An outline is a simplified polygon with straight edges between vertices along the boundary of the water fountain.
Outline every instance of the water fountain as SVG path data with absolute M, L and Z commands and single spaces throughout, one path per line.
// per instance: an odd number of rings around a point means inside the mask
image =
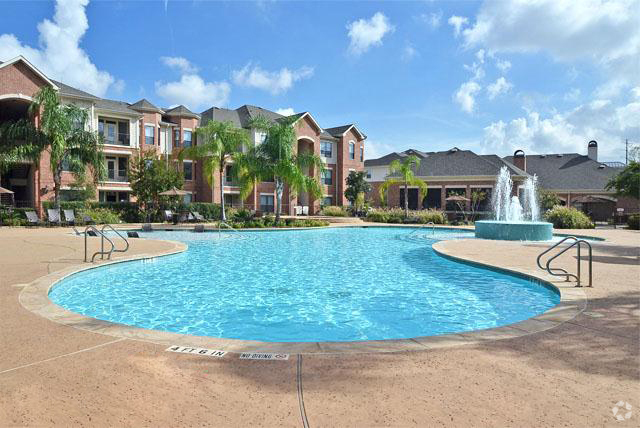
M 511 196 L 513 184 L 508 168 L 504 166 L 500 171 L 492 198 L 492 208 L 496 220 L 484 220 L 475 222 L 475 237 L 486 239 L 531 241 L 543 241 L 552 239 L 553 233 L 552 223 L 540 222 L 540 211 L 537 196 L 537 176 L 527 178 L 524 183 L 522 205 L 518 196 Z

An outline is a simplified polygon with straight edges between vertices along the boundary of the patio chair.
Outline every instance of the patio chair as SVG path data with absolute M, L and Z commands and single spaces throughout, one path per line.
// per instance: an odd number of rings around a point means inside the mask
M 164 210 L 164 219 L 165 221 L 170 223 L 173 222 L 173 214 L 172 210 Z
M 68 225 L 70 225 L 75 226 L 75 222 L 76 222 L 74 210 L 70 209 L 64 209 L 63 212 L 64 218 L 64 222 Z
M 95 224 L 95 222 L 91 216 L 87 215 L 83 215 L 83 222 L 85 225 L 94 224 Z
M 302 215 L 307 216 L 309 215 L 309 207 L 307 206 L 303 206 L 302 209 Z
M 296 215 L 297 216 L 302 215 L 303 209 L 303 207 L 301 206 L 295 206 L 294 209 L 294 215 Z
M 195 219 L 195 221 L 200 222 L 204 222 L 205 220 L 204 216 L 202 216 L 199 212 L 195 211 L 191 212 L 191 213 Z
M 28 225 L 33 226 L 37 226 L 41 224 L 41 222 L 36 212 L 34 211 L 25 211 L 25 217 L 26 215 Z
M 48 220 L 47 218 L 48 225 L 56 225 L 61 226 L 62 224 L 61 218 L 60 211 L 59 209 L 47 209 L 47 214 Z

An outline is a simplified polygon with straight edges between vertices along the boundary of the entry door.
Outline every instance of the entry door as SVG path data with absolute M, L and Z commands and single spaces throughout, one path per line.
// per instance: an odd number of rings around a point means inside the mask
M 115 176 L 116 162 L 115 158 L 107 158 L 107 165 L 108 179 L 113 180 L 115 180 Z

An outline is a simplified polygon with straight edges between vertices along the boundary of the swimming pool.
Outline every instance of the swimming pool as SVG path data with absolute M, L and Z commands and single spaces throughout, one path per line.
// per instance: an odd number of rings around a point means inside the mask
M 188 250 L 180 254 L 140 261 L 125 262 L 92 269 L 69 276 L 50 289 L 49 297 L 55 303 L 71 311 L 103 320 L 139 327 L 202 336 L 279 342 L 352 341 L 407 338 L 469 331 L 506 325 L 538 315 L 559 303 L 560 297 L 556 290 L 527 279 L 450 260 L 436 254 L 430 245 L 437 240 L 471 237 L 473 233 L 439 230 L 434 237 L 428 230 L 384 227 L 351 227 L 310 230 L 249 232 L 233 231 L 224 233 L 160 232 L 140 233 L 145 238 L 182 241 L 188 244 Z

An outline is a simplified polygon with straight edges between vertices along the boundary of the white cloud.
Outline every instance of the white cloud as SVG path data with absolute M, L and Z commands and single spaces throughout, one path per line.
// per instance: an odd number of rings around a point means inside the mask
M 506 73 L 511 67 L 511 62 L 507 60 L 497 60 L 496 62 L 496 66 L 501 72 Z
M 315 71 L 312 67 L 304 66 L 296 70 L 292 70 L 285 68 L 273 72 L 264 70 L 256 65 L 248 64 L 240 70 L 234 70 L 232 73 L 232 80 L 236 85 L 261 89 L 276 95 L 285 92 L 291 88 L 295 82 L 311 77 Z
M 513 85 L 509 82 L 503 77 L 499 77 L 494 83 L 487 85 L 487 91 L 489 99 L 492 100 L 498 96 L 498 95 L 506 93 L 510 91 Z
M 637 87 L 632 88 L 631 92 L 633 96 L 637 99 L 640 99 L 640 86 L 635 86 Z
M 546 52 L 559 61 L 587 60 L 606 68 L 612 75 L 626 83 L 640 82 L 637 59 L 640 53 L 640 6 L 636 0 L 614 0 L 610 1 L 594 0 L 543 0 L 535 1 L 488 1 L 483 3 L 474 24 L 463 30 L 465 44 L 469 47 L 481 46 L 495 52 Z
M 475 106 L 475 95 L 481 90 L 481 86 L 477 82 L 473 81 L 469 81 L 462 84 L 459 88 L 454 95 L 454 100 L 461 106 L 462 110 L 468 113 L 473 113 Z
M 387 17 L 380 12 L 376 12 L 370 19 L 361 19 L 347 24 L 348 34 L 350 40 L 349 51 L 355 55 L 359 55 L 365 52 L 374 46 L 378 46 L 382 45 L 382 40 L 385 35 L 394 31 L 395 27 L 391 25 Z
M 201 77 L 195 74 L 184 74 L 179 81 L 167 82 L 156 82 L 155 87 L 156 93 L 170 104 L 175 105 L 183 104 L 193 111 L 198 112 L 204 107 L 217 106 L 222 106 L 227 104 L 231 89 L 227 82 L 207 82 Z
M 286 108 L 281 108 L 276 110 L 275 112 L 281 115 L 286 116 L 290 116 L 296 113 L 292 107 L 288 107 Z
M 571 101 L 576 101 L 580 98 L 581 94 L 581 90 L 578 88 L 571 88 L 571 90 L 570 90 L 563 95 L 563 99 L 566 101 L 573 102 Z
M 114 82 L 112 88 L 115 93 L 119 95 L 122 94 L 126 86 L 126 84 L 123 79 L 118 79 L 118 80 Z
M 123 87 L 121 83 L 117 83 L 114 77 L 106 71 L 100 70 L 92 62 L 88 55 L 80 46 L 80 41 L 90 27 L 88 22 L 85 10 L 88 0 L 57 0 L 53 21 L 46 19 L 38 24 L 39 40 L 39 46 L 35 48 L 22 43 L 12 34 L 0 34 L 0 60 L 5 61 L 21 54 L 49 77 L 99 96 L 104 96 L 110 86 L 116 83 L 116 90 Z
M 372 140 L 367 139 L 365 147 L 365 160 L 374 159 L 381 157 L 390 153 L 398 150 L 398 147 L 392 144 L 384 143 Z M 404 150 L 405 148 L 400 149 Z
M 193 65 L 190 61 L 183 57 L 170 57 L 164 56 L 160 58 L 160 59 L 163 64 L 171 68 L 176 69 L 180 71 L 184 74 L 194 74 L 198 72 L 198 68 Z
M 410 61 L 417 56 L 419 56 L 419 52 L 410 44 L 408 43 L 403 49 L 401 57 L 402 60 L 406 62 Z
M 457 37 L 459 36 L 461 32 L 463 27 L 468 23 L 468 18 L 459 16 L 452 15 L 448 20 L 448 24 L 454 27 L 454 36 Z
M 483 49 L 478 50 L 475 55 L 478 60 L 480 63 L 484 63 L 485 57 L 485 50 Z
M 479 64 L 475 62 L 474 62 L 470 65 L 463 65 L 464 68 L 473 74 L 472 80 L 479 80 L 484 78 L 485 74 L 483 67 Z
M 441 24 L 442 17 L 443 15 L 442 10 L 438 12 L 424 13 L 419 15 L 418 19 L 424 22 L 433 30 L 438 29 Z
M 507 156 L 517 149 L 523 149 L 527 154 L 544 153 L 566 153 L 570 152 L 585 153 L 587 142 L 594 139 L 599 142 L 599 158 L 603 159 L 620 160 L 624 157 L 622 141 L 626 138 L 637 141 L 640 137 L 640 124 L 637 119 L 640 115 L 640 102 L 632 101 L 618 108 L 607 100 L 597 100 L 590 103 L 581 105 L 573 109 L 544 117 L 536 111 L 529 111 L 526 116 L 517 118 L 507 122 L 500 121 L 494 122 L 485 128 L 481 151 L 485 153 L 496 153 Z

